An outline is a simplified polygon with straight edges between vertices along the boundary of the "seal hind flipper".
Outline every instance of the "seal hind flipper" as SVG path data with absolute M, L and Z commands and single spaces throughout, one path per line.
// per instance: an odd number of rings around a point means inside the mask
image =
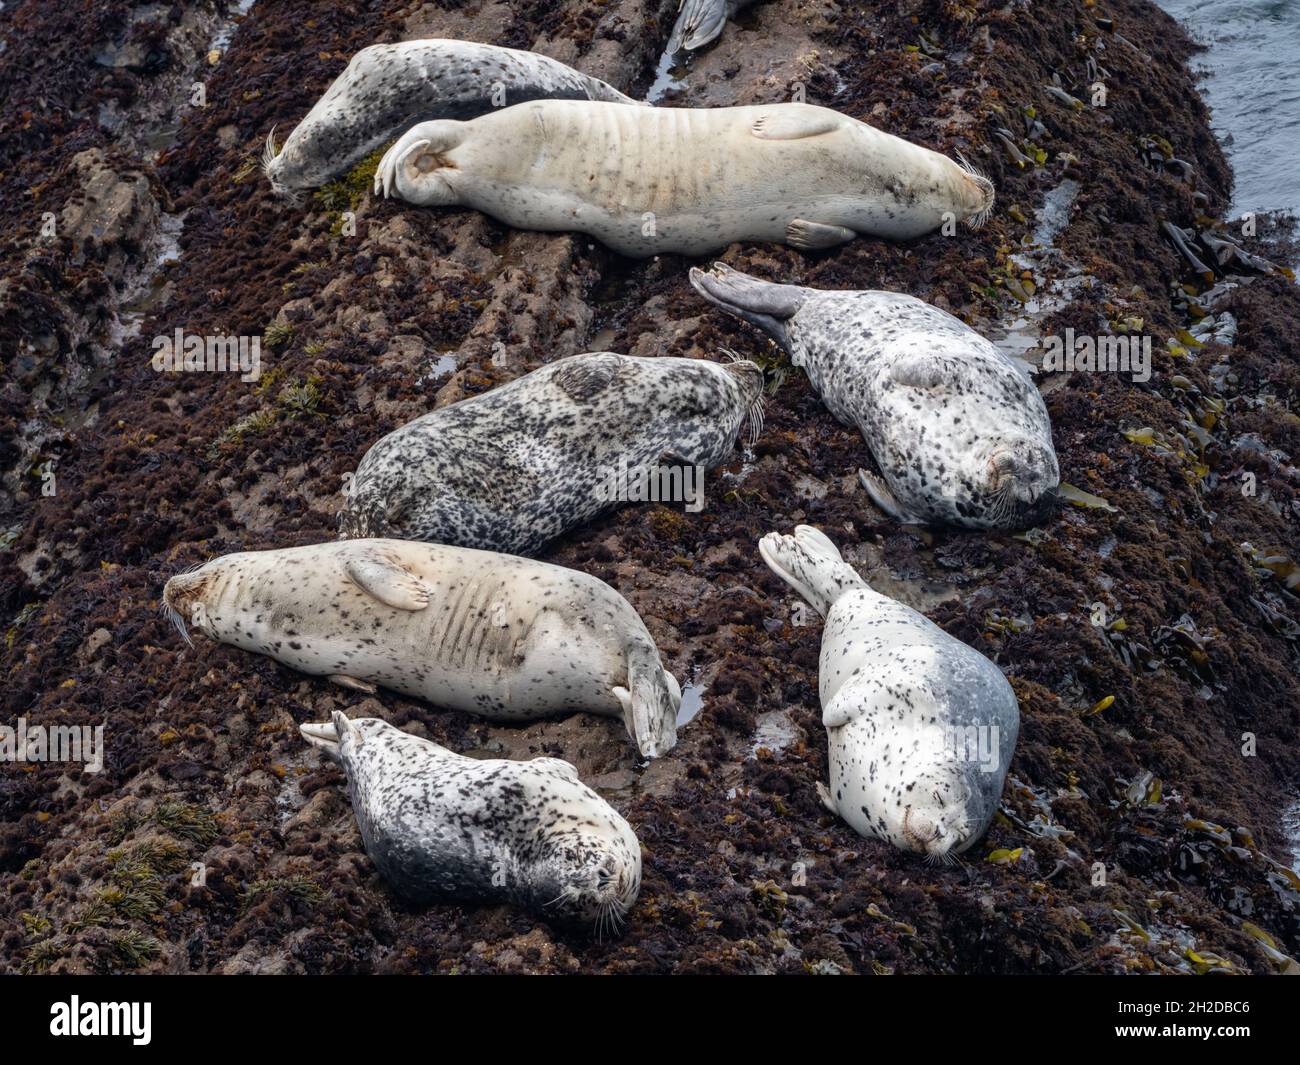
M 683 51 L 693 51 L 711 42 L 721 34 L 726 22 L 726 9 L 725 0 L 681 0 L 680 11 L 665 51 L 672 56 Z
M 596 353 L 576 356 L 564 359 L 555 367 L 551 381 L 575 402 L 587 402 L 607 388 L 617 376 L 621 367 L 621 358 L 614 353 Z
M 628 688 L 615 687 L 611 690 L 622 705 L 625 727 L 636 742 L 642 755 L 649 758 L 660 757 L 676 745 L 676 717 L 681 701 L 680 685 L 664 669 L 652 642 L 636 640 L 627 646 Z
M 859 480 L 876 506 L 890 517 L 904 524 L 922 524 L 923 520 L 911 514 L 899 503 L 883 480 L 863 469 L 858 469 Z
M 819 108 L 808 108 L 803 105 L 778 104 L 759 115 L 751 125 L 751 134 L 758 139 L 771 140 L 795 140 L 824 135 L 840 128 L 845 120 L 834 112 Z
M 376 694 L 377 689 L 374 684 L 343 674 L 331 674 L 327 679 L 338 685 L 370 695 Z
M 372 556 L 348 560 L 345 565 L 345 571 L 355 584 L 373 598 L 392 608 L 414 612 L 426 609 L 430 601 L 430 588 L 423 581 L 395 562 Z
M 788 584 L 824 617 L 844 591 L 868 585 L 843 559 L 835 545 L 820 531 L 810 526 L 801 525 L 796 527 L 794 535 L 784 535 L 774 532 L 766 535 L 759 541 L 759 553 L 770 570 Z
M 818 223 L 796 218 L 786 226 L 786 241 L 792 246 L 801 250 L 818 250 L 831 248 L 853 240 L 857 234 L 851 229 L 842 226 Z
M 785 323 L 796 315 L 810 295 L 810 291 L 799 286 L 767 282 L 731 268 L 720 262 L 715 262 L 708 271 L 692 268 L 689 275 L 692 286 L 709 302 L 763 330 L 787 351 L 791 351 L 791 342 Z
M 445 173 L 456 169 L 447 153 L 460 145 L 466 136 L 467 123 L 444 119 L 419 124 L 408 131 L 392 145 L 380 160 L 374 175 L 373 193 L 388 199 L 396 195 L 406 202 L 426 206 L 448 206 L 456 202 L 456 192 L 445 179 Z

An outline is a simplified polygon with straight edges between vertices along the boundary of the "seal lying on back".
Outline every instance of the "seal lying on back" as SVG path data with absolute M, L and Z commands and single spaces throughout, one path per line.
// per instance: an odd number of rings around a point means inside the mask
M 368 154 L 417 123 L 433 119 L 471 119 L 495 109 L 535 99 L 556 98 L 638 104 L 604 82 L 582 74 L 560 62 L 535 53 L 451 39 L 429 39 L 370 46 L 356 53 L 343 71 L 295 129 L 277 155 L 272 130 L 263 156 L 263 168 L 275 191 L 284 194 L 317 187 L 344 174 Z
M 842 558 L 832 542 L 814 527 L 798 526 L 793 537 L 770 532 L 759 543 L 760 554 L 770 569 L 825 618 L 819 666 L 819 692 L 829 747 L 830 787 L 817 785 L 824 804 L 862 835 L 880 839 L 902 849 L 944 860 L 967 849 L 984 834 L 996 811 L 1019 731 L 1019 707 L 1010 684 L 994 664 L 910 608 L 874 591 Z
M 183 618 L 210 637 L 366 692 L 378 685 L 449 708 L 496 720 L 524 720 L 579 711 L 621 717 L 644 757 L 658 757 L 674 746 L 681 687 L 662 667 L 655 644 L 632 606 L 610 586 L 585 573 L 508 555 L 398 540 L 367 539 L 225 555 L 167 581 L 163 599 L 178 625 Z
M 300 725 L 302 736 L 345 769 L 351 801 L 367 854 L 396 891 L 417 903 L 440 897 L 477 901 L 508 901 L 551 917 L 594 924 L 597 931 L 616 930 L 638 895 L 641 877 L 641 847 L 627 820 L 580 780 L 572 764 L 546 756 L 526 761 L 483 760 L 461 756 L 432 742 L 408 734 L 375 717 L 352 720 L 336 710 L 330 722 Z
M 667 51 L 671 54 L 699 49 L 719 37 L 727 20 L 733 18 L 737 12 L 755 2 L 755 0 L 681 0 L 679 14 L 670 38 Z
M 707 109 L 627 107 L 604 103 L 551 100 L 522 104 L 466 122 L 425 122 L 409 130 L 384 156 L 375 175 L 375 190 L 420 206 L 471 206 L 517 229 L 583 232 L 628 256 L 641 257 L 671 252 L 698 256 L 742 240 L 785 242 L 801 249 L 829 248 L 862 233 L 903 240 L 931 232 L 949 218 L 981 222 L 993 204 L 993 184 L 941 155 L 825 108 L 795 103 Z
M 860 470 L 862 484 L 882 509 L 900 521 L 956 524 L 976 528 L 1022 528 L 1044 519 L 1056 504 L 1059 472 L 1046 405 L 1027 373 L 960 320 L 912 296 L 884 291 L 827 291 L 762 281 L 717 263 L 710 271 L 690 270 L 691 283 L 707 300 L 766 331 L 805 373 L 835 418 L 860 430 L 883 475 L 883 480 Z
M 539 368 L 508 384 L 425 415 L 385 436 L 366 453 L 350 483 L 339 529 L 347 537 L 390 536 L 526 554 L 626 499 L 645 497 L 626 490 L 632 481 L 676 476 L 689 511 L 703 505 L 699 477 L 726 458 L 747 418 L 753 435 L 760 424 L 764 374 L 754 363 L 743 361 L 722 365 L 704 360 L 632 357 L 605 352 L 573 356 Z

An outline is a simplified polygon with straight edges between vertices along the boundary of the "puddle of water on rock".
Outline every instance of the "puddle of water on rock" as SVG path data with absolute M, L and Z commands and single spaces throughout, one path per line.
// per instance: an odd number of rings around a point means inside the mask
M 593 352 L 598 352 L 611 350 L 609 346 L 612 344 L 616 334 L 615 329 L 606 327 L 594 334 L 590 343 L 589 350 Z
M 132 292 L 120 307 L 119 316 L 120 327 L 113 341 L 119 344 L 138 335 L 147 315 L 158 306 L 168 285 L 163 276 L 164 267 L 169 263 L 178 261 L 181 257 L 180 238 L 184 228 L 185 212 L 176 215 L 164 212 L 160 215 L 158 228 L 153 239 L 154 255 L 138 282 L 132 286 Z
M 703 707 L 703 695 L 706 690 L 707 686 L 701 683 L 690 681 L 682 687 L 682 700 L 677 714 L 676 725 L 680 728 L 690 722 L 700 711 Z
M 750 758 L 756 758 L 759 748 L 765 748 L 775 755 L 781 754 L 798 739 L 799 729 L 786 710 L 781 709 L 763 712 L 759 715 L 750 751 Z
M 257 0 L 237 0 L 233 7 L 230 17 L 220 26 L 209 46 L 209 53 L 214 50 L 224 52 L 232 39 L 241 19 L 254 7 Z
M 688 86 L 685 79 L 689 69 L 689 60 L 679 61 L 675 55 L 666 51 L 661 57 L 657 66 L 655 78 L 645 96 L 646 103 L 656 104 L 666 96 L 669 91 L 683 90 Z
M 959 585 L 925 576 L 913 578 L 900 576 L 885 562 L 883 550 L 870 543 L 863 543 L 845 549 L 843 553 L 845 559 L 854 567 L 873 589 L 926 615 L 940 604 L 949 600 L 961 598 Z
M 417 376 L 415 383 L 418 388 L 433 383 L 457 370 L 458 364 L 454 352 L 443 352 L 430 360 L 425 370 Z

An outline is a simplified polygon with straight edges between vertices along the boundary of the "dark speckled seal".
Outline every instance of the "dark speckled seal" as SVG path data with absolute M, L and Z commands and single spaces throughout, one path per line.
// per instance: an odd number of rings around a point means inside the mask
M 644 757 L 657 757 L 674 746 L 681 687 L 662 666 L 656 646 L 636 610 L 609 585 L 585 573 L 514 556 L 402 540 L 378 539 L 345 541 L 222 556 L 166 582 L 164 604 L 183 631 L 185 621 L 213 639 L 268 656 L 301 671 L 372 693 L 376 684 L 441 706 L 496 720 L 527 720 L 582 711 L 621 718 Z
M 983 835 L 996 812 L 1019 731 L 1019 707 L 1011 685 L 991 661 L 943 631 L 918 612 L 873 590 L 843 559 L 833 543 L 817 529 L 800 525 L 793 536 L 770 533 L 761 539 L 758 550 L 769 568 L 825 618 L 819 666 L 819 691 L 828 741 L 830 787 L 817 786 L 825 805 L 858 832 L 943 862 L 970 847 Z
M 350 719 L 335 711 L 331 722 L 300 725 L 302 736 L 345 769 L 354 812 L 367 854 L 398 893 L 416 902 L 444 899 L 512 903 L 552 918 L 592 925 L 598 933 L 616 930 L 638 895 L 641 877 L 640 843 L 627 821 L 579 778 L 572 764 L 546 756 L 526 761 L 484 760 L 461 756 L 434 743 L 406 733 L 377 718 Z
M 392 536 L 530 555 L 556 537 L 636 495 L 624 489 L 640 470 L 677 470 L 683 488 L 689 475 L 698 487 L 698 472 L 717 466 L 730 453 L 747 419 L 754 434 L 761 423 L 763 372 L 751 362 L 716 363 L 682 358 L 640 358 L 605 352 L 573 356 L 553 362 L 499 388 L 424 415 L 378 441 L 363 458 L 349 486 L 339 529 L 345 537 Z
M 272 128 L 263 158 L 263 169 L 276 192 L 284 194 L 317 187 L 342 175 L 371 152 L 418 123 L 435 119 L 467 120 L 496 109 L 536 99 L 556 98 L 638 104 L 607 84 L 540 54 L 451 39 L 425 39 L 370 46 L 359 51 L 295 129 L 277 155 Z
M 860 470 L 861 481 L 878 505 L 897 520 L 985 528 L 1022 528 L 1043 520 L 1056 504 L 1059 472 L 1046 405 L 1027 372 L 960 320 L 912 296 L 884 291 L 830 291 L 766 282 L 716 263 L 709 271 L 691 269 L 691 283 L 708 301 L 766 331 L 806 374 L 834 417 L 861 430 L 884 480 Z

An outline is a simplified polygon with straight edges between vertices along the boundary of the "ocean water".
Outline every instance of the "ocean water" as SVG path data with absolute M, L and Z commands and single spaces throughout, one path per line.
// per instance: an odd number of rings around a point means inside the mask
M 1225 148 L 1235 174 L 1234 214 L 1285 209 L 1300 214 L 1300 31 L 1300 0 L 1157 0 L 1162 8 L 1185 25 L 1195 41 L 1209 48 L 1191 59 L 1192 70 L 1205 73 L 1200 87 L 1212 113 L 1213 126 Z

